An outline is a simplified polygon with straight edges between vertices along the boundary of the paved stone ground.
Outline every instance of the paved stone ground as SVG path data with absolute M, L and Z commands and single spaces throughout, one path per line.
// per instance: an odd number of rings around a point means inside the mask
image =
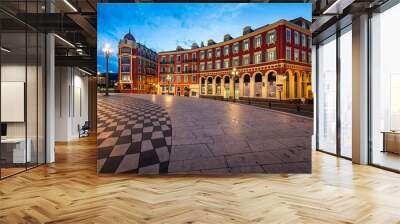
M 147 100 L 139 99 L 135 99 L 122 95 L 112 95 L 108 97 L 99 96 L 98 103 L 98 112 L 97 145 L 98 153 L 97 168 L 99 173 L 127 173 L 154 174 L 167 173 L 171 149 L 171 122 L 167 113 L 159 106 Z
M 219 174 L 262 173 L 311 173 L 311 139 L 313 124 L 311 119 L 285 113 L 263 109 L 251 106 L 204 99 L 154 95 L 120 95 L 118 99 L 129 104 L 135 104 L 135 102 L 146 102 L 143 106 L 156 104 L 165 110 L 171 119 L 172 131 L 172 143 L 168 167 L 168 173 L 175 174 Z M 101 96 L 99 101 L 103 103 L 108 104 L 105 100 Z

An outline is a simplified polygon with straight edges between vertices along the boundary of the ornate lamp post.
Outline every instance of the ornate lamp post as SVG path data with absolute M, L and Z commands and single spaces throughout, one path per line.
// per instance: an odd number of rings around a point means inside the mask
M 234 102 L 236 99 L 235 94 L 236 78 L 239 74 L 239 73 L 235 67 L 234 67 L 231 73 L 232 75 L 234 86 L 233 85 L 233 89 L 234 95 L 233 93 L 234 97 Z
M 109 44 L 106 44 L 104 48 L 103 49 L 104 55 L 105 53 L 106 61 L 106 89 L 105 96 L 109 96 L 109 90 L 108 92 L 109 84 L 109 79 L 108 64 L 109 58 L 112 52 L 112 50 Z

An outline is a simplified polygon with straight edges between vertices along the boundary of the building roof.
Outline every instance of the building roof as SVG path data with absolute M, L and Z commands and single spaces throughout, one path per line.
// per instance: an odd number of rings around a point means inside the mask
M 126 40 L 136 41 L 133 35 L 132 35 L 130 30 L 129 29 L 129 33 L 127 33 L 124 37 L 125 41 Z
M 303 21 L 307 23 L 307 25 L 311 24 L 311 22 L 301 17 L 297 18 L 289 21 L 284 19 L 282 19 L 278 21 L 271 24 L 267 24 L 257 28 L 248 33 L 235 38 L 232 38 L 229 34 L 230 38 L 229 39 L 225 39 L 226 34 L 223 41 L 218 43 L 212 44 L 215 45 L 221 45 L 227 42 L 231 42 L 236 41 L 247 36 L 252 35 L 262 30 L 280 23 L 284 23 L 292 25 L 300 29 L 309 31 L 309 27 L 307 27 L 307 29 L 304 28 L 299 25 L 298 24 L 299 21 Z M 198 50 L 202 48 L 207 49 L 213 46 L 211 45 L 212 46 L 200 46 L 199 48 L 191 49 L 184 49 L 180 51 L 185 51 L 186 51 L 190 52 L 196 50 Z M 157 53 L 159 54 L 178 53 L 179 51 L 175 50 L 170 50 L 168 51 L 163 51 Z

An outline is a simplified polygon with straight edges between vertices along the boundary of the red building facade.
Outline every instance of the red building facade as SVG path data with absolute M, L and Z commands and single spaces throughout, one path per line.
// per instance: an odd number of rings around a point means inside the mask
M 289 21 L 283 20 L 253 30 L 249 27 L 244 27 L 242 36 L 233 39 L 230 35 L 224 35 L 224 41 L 219 43 L 209 40 L 207 46 L 198 46 L 194 44 L 191 49 L 183 49 L 179 47 L 174 51 L 158 52 L 158 94 L 186 95 L 195 96 L 201 95 L 205 96 L 209 95 L 229 98 L 252 97 L 275 99 L 291 99 L 312 98 L 311 85 L 311 33 L 309 29 L 310 22 L 302 18 Z
M 122 92 L 145 93 L 157 93 L 157 53 L 143 45 L 137 42 L 133 36 L 130 31 L 129 31 L 119 43 L 118 49 L 119 69 L 119 74 L 118 89 Z

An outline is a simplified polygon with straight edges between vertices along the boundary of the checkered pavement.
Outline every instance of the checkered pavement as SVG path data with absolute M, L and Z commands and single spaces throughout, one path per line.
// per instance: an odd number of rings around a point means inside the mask
M 112 95 L 108 97 L 106 103 L 103 97 L 99 97 L 98 102 L 98 107 L 97 148 L 98 152 L 97 157 L 97 168 L 99 173 L 127 173 L 148 175 L 168 173 L 168 169 L 171 151 L 171 140 L 172 130 L 170 118 L 165 110 L 161 106 L 154 104 L 147 100 L 123 96 L 125 95 Z

